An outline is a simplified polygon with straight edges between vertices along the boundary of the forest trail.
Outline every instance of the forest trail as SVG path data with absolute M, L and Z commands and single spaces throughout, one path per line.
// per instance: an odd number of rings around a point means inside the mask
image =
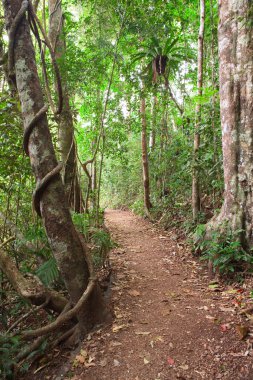
M 206 379 L 210 380 L 223 379 L 253 379 L 252 358 L 244 355 L 250 342 L 241 341 L 235 330 L 239 316 L 236 312 L 235 305 L 236 290 L 228 288 L 214 289 L 208 286 L 209 280 L 200 264 L 194 260 L 185 243 L 177 234 L 177 230 L 165 231 L 158 230 L 149 222 L 127 211 L 107 210 L 106 215 L 106 224 L 119 247 L 112 250 L 110 258 L 114 274 L 111 289 L 111 295 L 115 316 L 114 325 L 105 327 L 90 335 L 88 340 L 83 344 L 81 354 L 85 360 L 78 355 L 72 380 L 143 380 Z

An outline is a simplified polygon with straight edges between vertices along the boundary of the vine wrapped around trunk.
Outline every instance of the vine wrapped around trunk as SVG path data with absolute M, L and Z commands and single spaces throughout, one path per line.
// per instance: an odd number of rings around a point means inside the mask
M 56 171 L 39 196 L 39 209 L 49 242 L 69 294 L 71 303 L 76 304 L 84 292 L 89 282 L 90 271 L 84 246 L 72 222 L 59 172 L 56 158 L 48 125 L 45 109 L 43 113 L 36 120 L 36 125 L 29 131 L 28 146 L 29 157 L 38 189 L 50 172 Z M 16 0 L 3 0 L 7 31 L 9 31 L 10 44 L 9 59 L 11 71 L 14 75 L 20 100 L 24 122 L 24 132 L 28 129 L 44 106 L 43 97 L 36 66 L 35 57 L 29 26 L 25 12 L 20 16 L 20 10 L 26 10 L 32 5 L 26 1 Z M 81 330 L 87 330 L 92 323 L 103 320 L 106 314 L 105 306 L 98 285 L 90 297 L 88 307 L 78 311 L 78 319 Z

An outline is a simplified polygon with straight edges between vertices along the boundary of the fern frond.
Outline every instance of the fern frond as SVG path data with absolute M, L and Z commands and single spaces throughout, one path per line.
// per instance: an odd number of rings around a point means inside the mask
M 56 261 L 54 257 L 51 257 L 51 258 L 40 266 L 36 272 L 36 274 L 40 279 L 45 286 L 49 286 L 55 281 L 59 278 L 59 271 L 57 267 Z

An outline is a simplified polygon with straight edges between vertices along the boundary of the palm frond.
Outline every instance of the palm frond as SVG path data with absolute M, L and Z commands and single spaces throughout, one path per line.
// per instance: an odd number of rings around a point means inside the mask
M 59 278 L 59 271 L 57 267 L 56 261 L 54 257 L 51 257 L 49 260 L 44 263 L 37 269 L 36 274 L 45 286 L 49 286 L 55 281 Z
M 165 44 L 164 53 L 165 54 L 169 54 L 167 53 L 171 52 L 172 49 L 178 41 L 179 39 L 179 37 L 174 38 L 176 39 L 171 40 L 171 38 L 168 38 Z

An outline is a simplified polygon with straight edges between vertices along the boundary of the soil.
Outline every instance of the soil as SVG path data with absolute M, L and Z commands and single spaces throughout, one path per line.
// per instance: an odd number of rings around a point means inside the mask
M 250 290 L 247 285 L 210 283 L 204 263 L 193 257 L 185 240 L 177 229 L 162 231 L 148 221 L 136 216 L 129 211 L 110 210 L 106 212 L 106 224 L 118 246 L 111 251 L 110 260 L 112 271 L 111 282 L 106 294 L 111 303 L 115 318 L 112 325 L 100 327 L 90 334 L 78 349 L 72 355 L 60 353 L 61 358 L 56 369 L 54 362 L 46 364 L 47 372 L 41 368 L 32 378 L 41 379 L 104 380 L 196 380 L 237 379 L 253 380 L 253 359 L 251 325 L 251 315 L 249 311 L 246 317 L 241 311 L 253 305 Z

